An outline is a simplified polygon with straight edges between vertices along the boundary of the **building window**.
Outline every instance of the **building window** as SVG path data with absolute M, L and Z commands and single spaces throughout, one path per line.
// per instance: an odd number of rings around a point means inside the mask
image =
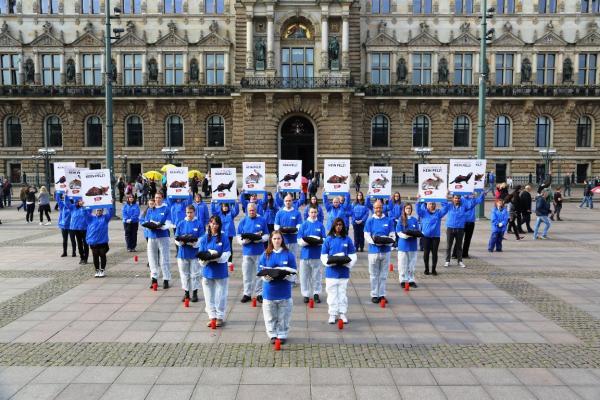
M 58 14 L 59 10 L 59 0 L 39 0 L 40 4 L 39 10 L 40 9 L 40 14 Z
M 60 72 L 61 55 L 45 54 L 47 55 L 42 55 L 42 69 L 43 85 L 50 86 L 55 86 L 60 85 L 61 81 Z
M 143 0 L 123 0 L 122 7 L 123 14 L 141 14 L 141 1 Z
M 578 82 L 579 85 L 595 85 L 597 81 L 596 79 L 597 71 L 597 66 L 598 54 L 580 54 L 579 57 Z
M 54 116 L 50 116 L 46 119 L 45 130 L 45 147 L 62 147 L 62 124 L 61 120 L 58 116 L 52 115 Z
M 11 14 L 16 14 L 16 1 L 2 0 L 0 0 L 0 14 L 4 15 Z
M 461 115 L 455 118 L 453 126 L 454 138 L 453 147 L 469 147 L 470 143 L 470 121 L 468 117 L 464 115 Z
M 225 69 L 224 71 L 225 64 L 224 59 L 225 57 L 223 53 L 208 53 L 205 60 L 206 70 L 206 85 L 223 85 L 225 78 Z
M 164 69 L 165 76 L 165 84 L 170 85 L 181 85 L 184 83 L 183 62 L 183 54 L 165 54 L 165 71 Z
M 375 84 L 386 85 L 390 84 L 390 53 L 371 53 L 371 83 Z
M 206 0 L 205 3 L 205 13 L 208 14 L 223 14 L 224 12 L 224 0 Z
M 390 12 L 390 0 L 373 0 L 372 9 L 372 13 L 375 14 L 389 14 Z
M 127 147 L 143 147 L 143 123 L 142 119 L 138 116 L 133 115 L 128 117 L 126 121 L 126 125 Z
M 432 0 L 413 0 L 413 14 L 431 14 L 432 12 Z
M 501 115 L 496 118 L 494 128 L 494 147 L 510 147 L 510 138 L 511 124 L 510 120 L 507 116 Z
M 102 122 L 99 116 L 92 116 L 87 118 L 86 123 L 86 147 L 102 147 Z
M 554 85 L 555 66 L 556 60 L 556 55 L 551 53 L 547 54 L 537 54 L 537 83 L 541 85 Z
M 20 56 L 16 54 L 4 54 L 0 56 L 0 85 L 16 85 L 20 84 L 19 73 L 18 73 L 20 61 Z
M 102 85 L 102 77 L 101 68 L 102 58 L 100 54 L 83 54 L 83 84 L 85 85 L 98 86 Z
M 164 0 L 164 13 L 169 14 L 181 14 L 183 11 L 183 0 Z
M 124 85 L 143 85 L 142 72 L 142 54 L 125 54 L 123 60 L 124 58 Z
M 100 14 L 101 10 L 100 9 L 100 0 L 81 0 L 81 6 L 82 14 Z
M 546 116 L 541 116 L 536 119 L 535 147 L 549 147 L 550 145 L 551 123 L 551 119 Z
M 555 0 L 539 0 L 539 13 L 542 14 L 555 14 L 557 9 L 557 1 Z
M 167 147 L 183 147 L 183 120 L 180 116 L 172 115 L 167 118 L 166 124 L 167 136 Z
M 389 123 L 388 119 L 385 115 L 379 114 L 372 118 L 371 125 L 371 147 L 389 147 Z
M 599 13 L 600 11 L 600 0 L 581 0 L 581 12 L 584 13 Z
M 494 82 L 498 85 L 513 85 L 514 59 L 514 54 L 510 53 L 497 53 L 495 56 L 496 66 L 495 70 L 496 82 Z
M 473 54 L 459 54 L 454 54 L 454 83 L 461 85 L 468 85 L 472 84 L 473 62 Z
M 473 0 L 456 0 L 455 5 L 455 14 L 460 15 L 469 15 L 473 14 Z
M 580 116 L 577 121 L 577 132 L 576 147 L 580 148 L 591 147 L 592 145 L 592 121 L 590 117 L 586 116 Z
M 413 120 L 412 129 L 412 135 L 413 133 L 412 143 L 413 147 L 425 147 L 429 146 L 429 135 L 430 127 L 429 118 L 424 115 L 419 115 Z
M 6 147 L 22 147 L 22 136 L 20 119 L 15 116 L 10 116 L 5 119 L 5 140 L 4 142 Z
M 207 137 L 208 147 L 224 147 L 224 135 L 225 137 L 224 128 L 224 120 L 222 116 L 218 115 L 213 115 L 208 118 L 207 125 Z
M 432 71 L 431 63 L 432 57 L 430 53 L 415 53 L 412 57 L 413 60 L 412 77 L 413 84 L 420 85 L 431 84 L 432 80 L 431 75 L 431 69 Z
M 497 8 L 496 10 L 498 14 L 514 14 L 515 12 L 515 0 L 497 0 Z
M 314 48 L 282 48 L 281 53 L 281 59 L 282 77 L 287 78 L 312 78 L 314 75 Z

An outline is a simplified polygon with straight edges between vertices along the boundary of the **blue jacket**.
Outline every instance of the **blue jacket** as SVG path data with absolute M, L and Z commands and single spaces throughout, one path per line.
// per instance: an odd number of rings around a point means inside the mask
M 88 211 L 83 206 L 79 207 L 75 204 L 73 204 L 69 201 L 66 202 L 67 206 L 71 209 L 70 228 L 72 230 L 83 230 L 83 231 L 87 230 L 87 224 L 86 220 Z
M 269 208 L 268 204 L 268 200 L 263 203 L 263 210 L 261 210 L 262 215 L 265 219 L 268 225 L 269 224 L 275 224 L 275 219 L 276 215 L 279 210 L 279 208 L 274 199 L 273 203 L 273 207 Z
M 301 251 L 300 258 L 304 260 L 309 259 L 320 259 L 321 249 L 322 245 L 314 245 L 310 246 L 302 240 L 303 237 L 312 236 L 316 236 L 324 239 L 326 235 L 325 228 L 321 222 L 317 220 L 315 221 L 311 221 L 307 219 L 302 224 L 299 230 L 298 235 L 298 242 L 301 247 Z
M 57 191 L 55 194 L 55 198 L 57 202 L 59 209 L 58 227 L 61 229 L 70 229 L 71 211 L 70 206 L 64 202 L 70 203 L 70 200 L 65 197 L 65 200 L 62 200 L 60 195 Z
M 337 218 L 341 218 L 344 222 L 346 227 L 349 228 L 349 218 L 351 214 L 352 205 L 351 203 L 350 196 L 347 192 L 345 195 L 345 199 L 344 203 L 339 205 L 338 207 L 334 207 L 332 203 L 329 202 L 327 194 L 323 192 L 323 202 L 326 208 L 328 214 L 327 219 L 325 226 L 328 232 L 331 228 L 333 221 Z
M 284 208 L 285 204 L 284 202 L 284 198 L 289 193 L 285 192 L 281 192 L 277 191 L 274 196 L 274 200 L 279 208 Z M 306 197 L 304 193 L 305 192 L 300 192 L 300 197 L 292 202 L 293 208 L 298 209 L 305 203 Z
M 324 215 L 322 207 L 317 205 L 317 220 L 322 223 L 324 222 Z M 305 220 L 308 219 L 308 214 L 311 207 L 309 206 L 308 206 L 304 209 L 303 216 Z
M 215 250 L 221 254 L 220 258 L 207 263 L 200 261 L 200 263 L 203 267 L 202 276 L 208 279 L 221 279 L 228 278 L 228 263 L 227 261 L 231 253 L 231 249 L 228 237 L 224 232 L 221 232 L 220 241 L 218 236 L 214 235 L 205 234 L 200 240 L 198 251 L 202 251 Z
M 421 226 L 422 232 L 425 237 L 432 238 L 437 238 L 441 237 L 441 221 L 444 216 L 448 213 L 452 204 L 448 202 L 444 204 L 443 208 L 437 208 L 432 214 L 427 208 L 425 202 L 419 202 L 416 206 L 417 213 L 421 220 Z
M 268 258 L 265 252 L 261 256 L 258 263 L 257 272 L 259 272 L 263 269 L 268 268 L 285 267 L 297 269 L 296 261 L 294 255 L 286 250 L 282 249 L 278 252 L 273 251 Z M 279 300 L 290 299 L 292 296 L 292 282 L 285 280 L 278 280 L 276 281 L 263 281 L 262 285 L 263 289 L 263 298 L 267 300 Z
M 478 204 L 484 200 L 485 194 L 483 194 L 475 199 L 471 199 L 464 197 L 461 198 L 460 206 L 454 206 L 454 204 L 450 202 L 450 207 L 446 221 L 446 227 L 451 229 L 456 228 L 462 229 L 465 225 L 468 211 L 474 208 Z
M 491 229 L 493 233 L 503 233 L 506 231 L 509 218 L 508 211 L 504 206 L 500 209 L 494 207 L 491 214 Z
M 200 221 L 201 225 L 205 228 L 208 223 L 209 219 L 209 215 L 208 206 L 203 202 L 198 203 L 194 202 L 191 204 L 194 206 L 195 210 L 195 214 L 196 218 Z
M 545 199 L 541 195 L 536 198 L 536 208 L 535 212 L 537 216 L 547 216 L 550 212 L 550 207 Z
M 368 218 L 369 216 L 369 209 L 366 204 L 360 204 L 356 202 L 353 204 L 352 211 L 352 217 L 353 223 L 357 224 L 357 221 L 363 221 L 360 223 L 364 224 Z
M 191 195 L 187 198 L 167 199 L 167 203 L 170 209 L 170 217 L 171 223 L 175 226 L 187 216 L 185 210 L 188 205 L 192 203 L 192 197 Z
M 265 200 L 266 202 L 267 197 L 267 193 L 268 192 L 264 191 L 262 193 L 262 198 L 258 198 L 258 197 L 261 193 L 255 193 L 257 196 L 257 202 L 256 200 L 257 210 L 257 214 L 262 216 L 263 215 L 264 205 Z M 247 193 L 243 192 L 241 192 L 239 197 L 239 201 L 241 205 L 243 213 L 246 214 L 247 212 L 247 205 L 251 202 L 245 198 L 247 197 L 245 197 Z
M 217 215 L 221 218 L 223 230 L 228 237 L 234 237 L 236 234 L 235 224 L 234 220 L 239 213 L 239 203 L 235 202 L 228 202 L 229 207 L 229 211 L 225 215 L 221 210 L 220 203 L 211 203 L 212 216 L 213 215 Z M 214 207 L 212 204 L 216 204 Z
M 107 212 L 100 216 L 93 215 L 91 210 L 87 212 L 86 219 L 87 228 L 86 237 L 86 241 L 88 245 L 106 244 L 109 242 L 108 229 L 108 225 L 111 219 L 114 214 L 114 208 L 110 207 Z
M 139 223 L 140 208 L 138 204 L 134 202 L 134 203 L 130 205 L 130 204 L 126 203 L 123 207 L 122 211 L 122 215 L 123 223 L 127 223 L 128 219 L 132 223 Z
M 386 253 L 391 251 L 391 245 L 376 245 L 372 243 L 372 238 L 375 236 L 389 236 L 394 230 L 394 223 L 392 219 L 384 215 L 380 219 L 374 215 L 367 219 L 364 229 L 365 238 L 370 237 L 366 240 L 369 243 L 368 252 L 372 254 L 379 253 Z
M 175 236 L 184 235 L 191 235 L 199 239 L 204 233 L 204 227 L 197 218 L 195 218 L 189 222 L 186 218 L 178 223 L 175 232 Z M 199 240 L 198 242 L 178 246 L 177 258 L 186 259 L 195 259 L 198 252 Z
M 275 219 L 275 231 L 282 227 L 295 227 L 299 230 L 302 223 L 302 218 L 300 212 L 296 209 L 293 208 L 289 210 L 285 208 L 281 208 L 277 213 Z M 287 244 L 291 243 L 296 244 L 297 242 L 297 234 L 283 234 L 284 242 Z
M 170 213 L 168 205 L 164 201 L 160 207 L 150 208 L 148 209 L 144 218 L 142 222 L 147 222 L 151 221 L 163 224 L 163 227 L 160 229 L 151 229 L 145 228 L 145 234 L 148 238 L 152 238 L 169 237 L 170 233 L 168 228 L 171 223 L 170 218 Z
M 253 256 L 262 254 L 265 248 L 264 243 L 268 241 L 269 231 L 265 219 L 261 216 L 257 215 L 254 219 L 247 216 L 240 220 L 237 230 L 238 238 L 241 244 L 241 234 L 248 233 L 260 233 L 262 236 L 262 241 L 258 242 L 251 242 L 248 244 L 242 244 L 243 255 Z
M 410 252 L 417 251 L 417 237 L 412 237 L 404 238 L 399 235 L 398 242 L 398 251 Z M 403 233 L 407 230 L 419 230 L 419 224 L 416 218 L 412 216 L 408 216 L 406 225 L 403 225 L 401 219 L 398 221 L 396 231 L 398 233 Z
M 327 266 L 325 272 L 326 278 L 342 279 L 346 279 L 350 277 L 350 270 L 356 261 L 356 250 L 352 241 L 348 236 L 344 237 L 336 236 L 327 236 L 321 250 L 321 261 Z M 335 255 L 341 255 L 350 256 L 352 260 L 350 263 L 345 266 L 331 265 L 326 264 L 328 256 L 333 256 Z
M 466 222 L 475 222 L 476 220 L 476 209 L 475 207 L 470 209 L 467 213 L 466 220 Z M 476 204 L 480 204 L 484 199 L 487 193 L 488 192 L 483 192 L 480 196 L 475 198 Z

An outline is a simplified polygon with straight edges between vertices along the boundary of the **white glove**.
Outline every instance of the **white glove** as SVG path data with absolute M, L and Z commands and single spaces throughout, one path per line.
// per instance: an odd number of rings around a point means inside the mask
M 498 226 L 499 227 L 503 227 L 503 223 L 499 223 Z
M 270 282 L 274 279 L 270 276 L 266 275 L 267 276 L 263 276 L 262 279 L 265 282 Z
M 249 239 L 243 239 L 242 242 L 243 245 L 246 245 L 251 243 L 251 240 Z
M 295 275 L 290 275 L 292 274 L 285 276 L 284 279 L 288 281 L 293 283 L 294 281 L 295 283 Z
M 127 223 L 131 223 L 131 219 L 127 219 L 126 222 Z
M 354 221 L 356 224 L 361 224 L 362 222 L 362 220 L 358 220 Z
M 175 240 L 175 244 L 180 247 L 184 245 L 182 242 Z
M 218 253 L 217 251 L 213 249 L 210 249 L 207 251 L 213 255 L 218 254 Z

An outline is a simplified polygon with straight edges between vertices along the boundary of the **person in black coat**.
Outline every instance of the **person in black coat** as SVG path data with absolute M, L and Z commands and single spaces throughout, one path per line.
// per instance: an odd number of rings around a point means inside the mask
M 522 214 L 521 225 L 526 223 L 527 232 L 532 234 L 533 230 L 530 225 L 531 219 L 531 206 L 532 202 L 531 191 L 531 186 L 526 184 L 525 190 L 521 191 L 519 196 L 520 200 L 520 206 L 522 210 L 521 216 Z M 519 227 L 522 232 L 522 228 L 520 225 Z

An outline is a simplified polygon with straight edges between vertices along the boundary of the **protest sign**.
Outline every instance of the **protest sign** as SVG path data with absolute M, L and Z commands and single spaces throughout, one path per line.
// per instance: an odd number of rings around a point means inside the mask
M 348 193 L 350 188 L 350 160 L 346 159 L 326 159 L 324 163 L 324 191 L 330 194 L 341 194 Z
M 226 202 L 235 201 L 237 198 L 237 185 L 236 168 L 211 168 L 212 192 L 212 198 L 218 202 Z
M 371 166 L 369 169 L 369 180 L 368 195 L 375 198 L 387 198 L 391 196 L 392 190 L 392 167 L 388 166 Z
M 93 170 L 81 171 L 81 189 L 82 199 L 85 207 L 94 209 L 95 208 L 104 208 L 112 206 L 112 201 L 110 175 L 110 169 L 97 169 Z
M 190 195 L 189 188 L 188 171 L 188 167 L 174 167 L 166 170 L 167 188 L 167 197 L 175 199 L 180 198 L 186 198 Z
M 302 165 L 302 160 L 279 160 L 279 165 L 278 186 L 280 191 L 285 192 L 301 192 L 302 175 L 301 177 Z
M 444 164 L 419 164 L 418 180 L 420 200 L 428 202 L 439 202 L 446 201 L 448 192 L 447 175 L 448 165 Z
M 266 182 L 265 177 L 266 173 L 265 162 L 243 162 L 242 167 L 243 165 L 242 173 L 243 181 L 242 190 L 247 193 L 260 193 L 264 192 Z

